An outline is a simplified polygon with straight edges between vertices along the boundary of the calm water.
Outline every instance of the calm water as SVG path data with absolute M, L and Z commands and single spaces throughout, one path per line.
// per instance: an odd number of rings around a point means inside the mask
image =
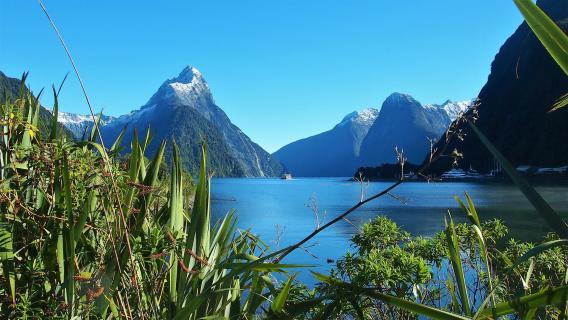
M 335 260 L 350 249 L 350 239 L 360 225 L 378 215 L 386 215 L 413 234 L 429 236 L 443 229 L 444 215 L 450 210 L 457 221 L 465 221 L 464 217 L 453 197 L 466 191 L 472 196 L 482 219 L 501 217 L 515 237 L 525 240 L 535 240 L 549 230 L 535 214 L 531 206 L 514 186 L 501 184 L 470 182 L 449 182 L 439 183 L 407 182 L 395 189 L 393 193 L 398 199 L 387 196 L 363 206 L 348 217 L 351 223 L 342 221 L 322 232 L 302 250 L 298 251 L 286 258 L 285 263 L 297 263 L 314 265 L 313 270 L 324 271 L 333 266 L 326 259 Z M 274 248 L 281 248 L 299 241 L 316 228 L 316 219 L 313 208 L 317 205 L 320 222 L 327 222 L 359 201 L 361 190 L 361 185 L 346 178 L 302 178 L 290 180 L 272 179 L 224 179 L 213 179 L 212 188 L 212 208 L 214 217 L 220 217 L 234 208 L 238 215 L 238 226 L 243 229 L 251 228 L 253 232 L 259 235 Z M 568 207 L 568 187 L 538 187 L 541 193 L 555 209 L 565 214 Z M 386 188 L 390 182 L 372 182 L 366 188 L 366 194 L 371 195 Z M 311 284 L 311 276 L 307 270 L 300 270 L 300 279 Z

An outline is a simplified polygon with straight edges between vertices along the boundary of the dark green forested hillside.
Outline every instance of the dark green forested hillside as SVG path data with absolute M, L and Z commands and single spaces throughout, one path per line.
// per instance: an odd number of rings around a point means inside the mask
M 21 85 L 21 79 L 9 77 L 5 75 L 1 70 L 0 73 L 0 97 L 8 96 L 9 97 L 18 97 Z M 50 121 L 51 113 L 46 109 L 42 106 L 40 109 L 40 132 L 44 132 L 46 124 Z M 59 125 L 60 130 L 69 138 L 73 137 L 72 133 L 68 129 L 61 125 Z M 24 90 L 28 91 L 28 87 L 25 87 Z
M 201 151 L 201 142 L 206 141 L 211 152 L 208 161 L 216 176 L 239 176 L 243 175 L 241 167 L 237 165 L 236 159 L 231 156 L 229 148 L 218 129 L 198 113 L 195 109 L 170 105 L 163 106 L 163 110 L 154 114 L 151 119 L 144 119 L 137 122 L 129 123 L 123 137 L 125 152 L 131 152 L 129 145 L 136 127 L 139 137 L 146 135 L 145 128 L 150 128 L 152 136 L 155 137 L 148 147 L 148 154 L 153 155 L 161 143 L 161 139 L 175 139 L 180 149 L 180 154 L 184 168 L 193 174 L 197 173 Z M 107 141 L 114 141 L 118 135 L 120 127 L 114 128 L 103 128 L 103 138 Z M 169 164 L 171 152 L 166 152 L 166 160 Z M 172 144 L 168 143 L 166 151 L 171 151 Z

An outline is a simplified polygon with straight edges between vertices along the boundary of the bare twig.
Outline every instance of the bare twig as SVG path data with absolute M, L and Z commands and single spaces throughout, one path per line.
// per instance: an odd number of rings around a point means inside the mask
M 402 176 L 395 182 L 383 190 L 359 202 L 319 228 L 315 230 L 298 242 L 290 246 L 279 255 L 275 260 L 275 262 L 279 262 L 292 252 L 297 249 L 323 231 L 338 222 L 345 219 L 350 214 L 362 206 L 385 195 L 390 194 L 392 190 L 396 188 L 405 181 L 404 175 L 400 175 Z M 460 134 L 462 132 L 457 130 L 459 124 L 463 121 L 465 121 L 464 115 L 462 115 L 451 124 L 444 136 L 445 141 L 443 147 L 437 151 L 434 155 L 430 157 L 430 161 L 426 163 L 418 170 L 411 175 L 410 178 L 418 177 L 422 177 L 427 169 L 436 161 L 441 157 L 446 156 L 445 153 L 450 143 L 455 136 Z M 476 115 L 475 110 L 471 113 L 475 117 Z

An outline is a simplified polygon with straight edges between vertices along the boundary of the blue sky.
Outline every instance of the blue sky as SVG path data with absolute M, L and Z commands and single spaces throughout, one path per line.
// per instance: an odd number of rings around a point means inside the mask
M 511 0 L 480 0 L 476 1 L 446 0 L 429 1 L 413 0 L 336 1 L 302 0 L 272 1 L 188 1 L 65 1 L 43 0 L 62 33 L 74 56 L 95 107 L 111 115 L 120 115 L 143 105 L 165 79 L 176 76 L 186 64 L 197 67 L 208 81 L 217 103 L 244 132 L 270 152 L 288 143 L 329 129 L 349 112 L 366 107 L 379 107 L 386 96 L 395 91 L 409 93 L 423 103 L 440 103 L 447 99 L 468 99 L 476 96 L 488 76 L 491 62 L 502 44 L 521 22 L 522 18 Z M 34 91 L 60 81 L 71 67 L 54 33 L 35 0 L 1 0 L 0 5 L 0 70 L 11 76 L 19 77 L 23 71 L 30 71 L 29 83 Z M 75 77 L 70 77 L 61 95 L 61 109 L 85 114 L 88 110 Z M 47 96 L 41 101 L 49 106 L 52 100 Z

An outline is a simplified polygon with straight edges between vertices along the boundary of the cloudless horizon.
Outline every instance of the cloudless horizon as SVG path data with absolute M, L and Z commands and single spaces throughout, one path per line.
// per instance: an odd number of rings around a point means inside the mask
M 423 103 L 441 103 L 447 99 L 460 100 L 474 98 L 487 80 L 491 62 L 501 46 L 523 20 L 513 2 L 484 0 L 472 2 L 443 0 L 432 2 L 403 0 L 399 1 L 263 1 L 169 1 L 165 2 L 103 1 L 43 1 L 60 30 L 74 57 L 96 110 L 104 109 L 105 114 L 119 116 L 142 106 L 166 79 L 174 77 L 188 64 L 200 69 L 209 84 L 216 102 L 242 131 L 271 153 L 289 143 L 330 129 L 348 113 L 367 107 L 379 108 L 383 100 L 392 92 L 408 93 Z M 0 70 L 10 77 L 19 77 L 25 70 L 30 72 L 28 83 L 35 92 L 59 83 L 67 73 L 71 72 L 59 99 L 62 111 L 86 114 L 88 109 L 70 64 L 55 34 L 36 1 L 5 0 L 0 3 Z M 52 100 L 48 90 L 41 100 L 44 105 L 51 106 Z

